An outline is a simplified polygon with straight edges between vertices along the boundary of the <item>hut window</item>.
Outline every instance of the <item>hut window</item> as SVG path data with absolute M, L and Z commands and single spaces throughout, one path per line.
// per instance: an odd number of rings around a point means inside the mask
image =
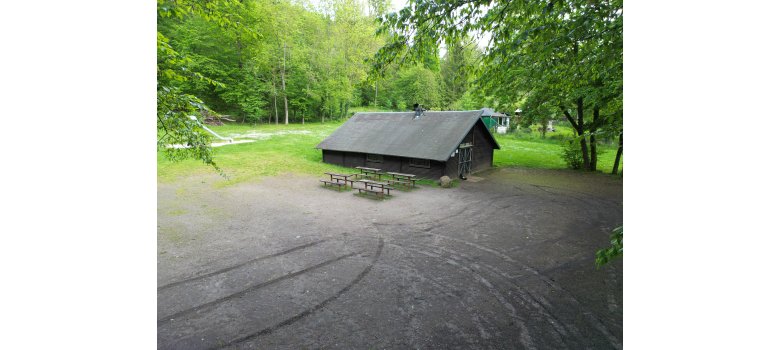
M 409 160 L 409 165 L 413 167 L 430 168 L 430 160 L 424 159 L 419 159 L 413 158 Z
M 369 162 L 378 163 L 382 163 L 383 161 L 383 157 L 382 155 L 374 154 L 367 154 L 366 157 L 366 161 Z

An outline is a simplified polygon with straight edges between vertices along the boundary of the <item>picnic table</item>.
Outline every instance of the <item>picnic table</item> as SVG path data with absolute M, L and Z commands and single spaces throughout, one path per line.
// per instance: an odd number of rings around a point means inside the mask
M 403 185 L 409 189 L 413 188 L 415 186 L 416 176 L 417 175 L 401 173 L 393 172 L 387 172 L 386 174 L 391 176 L 391 179 L 387 181 L 391 184 L 399 184 Z
M 381 178 L 382 172 L 381 174 L 381 169 L 375 168 L 356 166 L 358 167 L 354 167 L 362 172 L 358 175 L 365 177 L 380 180 Z
M 352 189 L 354 186 L 353 180 L 348 179 L 355 174 L 341 174 L 337 173 L 325 172 L 325 174 L 330 176 L 330 180 L 321 179 L 320 182 L 322 182 L 325 186 L 330 185 L 337 186 L 340 192 L 342 186 L 345 187 L 348 183 Z
M 353 187 L 353 180 L 348 179 L 357 174 L 341 174 L 337 173 L 325 172 L 325 174 L 330 176 L 330 181 L 349 183 L 350 186 Z
M 385 190 L 387 193 L 387 195 L 390 195 L 390 191 L 393 190 L 389 183 L 377 182 L 377 181 L 362 179 L 355 182 L 360 182 L 364 184 L 364 188 L 358 188 L 359 194 L 364 192 L 373 194 L 379 197 L 384 197 Z

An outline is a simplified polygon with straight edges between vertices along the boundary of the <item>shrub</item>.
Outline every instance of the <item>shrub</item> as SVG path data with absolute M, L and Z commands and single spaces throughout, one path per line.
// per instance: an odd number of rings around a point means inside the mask
M 610 247 L 599 250 L 596 253 L 596 266 L 600 267 L 619 257 L 623 255 L 623 226 L 621 225 L 613 230 L 610 241 L 611 245 Z
M 562 143 L 562 151 L 561 156 L 566 163 L 569 168 L 574 169 L 581 169 L 583 165 L 584 160 L 581 151 L 580 144 L 575 140 L 567 140 Z

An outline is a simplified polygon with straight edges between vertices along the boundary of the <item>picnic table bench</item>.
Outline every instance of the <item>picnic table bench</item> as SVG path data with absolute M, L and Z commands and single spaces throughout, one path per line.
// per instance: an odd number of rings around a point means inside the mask
M 344 185 L 349 184 L 351 188 L 354 188 L 353 180 L 348 179 L 357 174 L 342 174 L 336 173 L 326 172 L 323 174 L 329 175 L 330 179 L 329 183 L 331 183 L 335 182 L 339 183 L 343 182 Z M 323 180 L 320 181 L 323 182 Z
M 337 186 L 339 191 L 341 191 L 341 188 L 344 187 L 346 188 L 346 184 L 344 181 L 344 183 L 337 181 L 328 180 L 324 179 L 321 179 L 320 182 L 322 182 L 324 186 L 328 187 L 326 186 L 330 185 L 333 186 Z
M 389 196 L 390 195 L 390 191 L 394 189 L 387 183 L 385 183 L 369 180 L 362 179 L 364 180 L 358 180 L 355 182 L 360 182 L 364 184 L 364 188 L 358 188 L 359 193 L 371 193 L 380 198 L 384 198 L 385 190 Z
M 394 184 L 399 184 L 403 185 L 409 189 L 415 187 L 416 175 L 410 174 L 401 173 L 393 172 L 387 172 L 386 174 L 391 176 L 391 179 L 388 180 L 389 183 Z
M 381 174 L 381 169 L 368 167 L 356 166 L 358 167 L 354 167 L 362 172 L 361 173 L 356 175 L 359 176 L 366 177 L 378 180 L 382 179 L 381 178 L 382 172 Z

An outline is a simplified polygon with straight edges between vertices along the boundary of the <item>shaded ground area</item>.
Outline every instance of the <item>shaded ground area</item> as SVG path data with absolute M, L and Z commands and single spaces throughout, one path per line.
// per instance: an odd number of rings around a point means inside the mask
M 544 349 L 553 348 L 622 348 L 622 260 L 598 270 L 594 268 L 594 252 L 608 244 L 609 231 L 622 222 L 622 181 L 610 176 L 559 171 L 520 169 L 500 169 L 478 174 L 480 181 L 464 182 L 452 190 L 427 187 L 395 194 L 390 200 L 378 201 L 320 187 L 316 178 L 293 176 L 270 177 L 259 182 L 217 189 L 211 185 L 218 177 L 186 179 L 176 184 L 158 185 L 158 347 L 166 349 L 263 348 L 428 348 L 451 349 L 512 348 Z

